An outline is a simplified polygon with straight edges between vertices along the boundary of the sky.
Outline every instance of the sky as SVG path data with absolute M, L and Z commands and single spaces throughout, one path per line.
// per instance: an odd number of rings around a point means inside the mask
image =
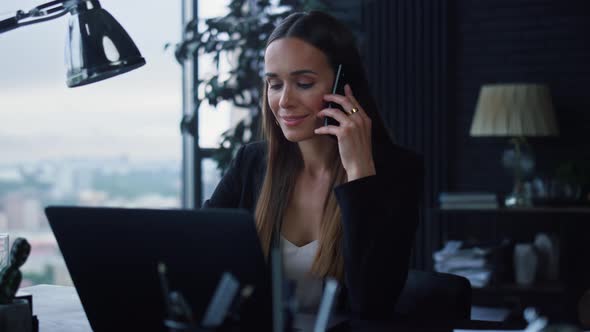
M 49 159 L 95 157 L 109 157 L 125 155 L 134 160 L 178 160 L 182 158 L 179 124 L 182 114 L 181 66 L 175 61 L 172 49 L 164 50 L 165 43 L 179 43 L 181 28 L 181 1 L 100 0 L 101 4 L 127 31 L 148 63 L 133 71 L 82 87 L 67 88 L 64 50 L 69 14 L 54 20 L 16 29 L 0 35 L 0 165 Z M 204 107 L 201 115 L 201 142 L 202 146 L 212 146 L 217 142 L 220 133 L 227 128 L 229 114 Z M 14 16 L 17 9 L 28 10 L 47 1 L 14 0 L 1 0 L 0 5 L 0 20 Z M 223 13 L 225 1 L 204 1 L 200 7 L 202 16 L 215 16 Z

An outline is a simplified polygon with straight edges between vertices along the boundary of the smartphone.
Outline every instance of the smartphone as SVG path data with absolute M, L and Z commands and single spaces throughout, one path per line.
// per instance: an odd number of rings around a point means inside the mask
M 345 95 L 344 88 L 345 84 L 346 84 L 342 67 L 342 64 L 339 64 L 336 69 L 335 74 L 336 72 L 331 94 Z M 340 124 L 336 120 L 330 117 L 324 117 L 324 126 L 333 125 L 337 126 Z M 328 108 L 335 108 L 340 109 L 343 113 L 344 111 L 340 104 L 332 102 L 328 102 L 326 106 Z

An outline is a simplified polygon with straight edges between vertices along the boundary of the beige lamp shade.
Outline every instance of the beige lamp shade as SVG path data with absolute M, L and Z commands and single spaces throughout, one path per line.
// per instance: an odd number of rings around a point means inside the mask
M 547 136 L 558 135 L 558 129 L 550 94 L 548 86 L 537 84 L 487 84 L 481 88 L 470 132 L 470 136 Z

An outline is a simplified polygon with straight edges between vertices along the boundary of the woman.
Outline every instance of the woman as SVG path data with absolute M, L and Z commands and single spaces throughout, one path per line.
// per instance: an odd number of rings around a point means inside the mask
M 343 302 L 351 313 L 363 319 L 391 319 L 397 298 L 404 284 L 408 269 L 408 262 L 418 220 L 418 204 L 422 189 L 422 161 L 414 154 L 393 144 L 376 108 L 351 31 L 331 16 L 320 12 L 293 13 L 279 24 L 268 39 L 264 62 L 265 78 L 262 107 L 264 141 L 246 145 L 240 149 L 228 171 L 204 207 L 243 208 L 253 212 L 263 251 L 268 255 L 271 242 L 278 232 L 283 244 L 286 277 L 300 280 L 298 296 L 310 304 L 318 300 L 321 290 L 303 282 L 302 275 L 318 278 L 335 277 L 343 286 Z M 336 68 L 341 63 L 346 83 L 344 95 L 331 94 Z M 340 125 L 322 125 L 326 117 L 336 120 Z M 329 102 L 340 105 L 344 111 L 325 107 Z

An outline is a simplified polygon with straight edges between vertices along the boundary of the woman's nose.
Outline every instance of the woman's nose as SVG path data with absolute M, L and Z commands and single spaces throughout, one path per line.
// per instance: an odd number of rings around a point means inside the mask
M 292 95 L 291 97 L 292 92 L 291 88 L 287 86 L 284 86 L 283 90 L 280 97 L 279 106 L 282 108 L 288 108 L 293 105 L 292 104 L 292 99 L 293 101 Z

